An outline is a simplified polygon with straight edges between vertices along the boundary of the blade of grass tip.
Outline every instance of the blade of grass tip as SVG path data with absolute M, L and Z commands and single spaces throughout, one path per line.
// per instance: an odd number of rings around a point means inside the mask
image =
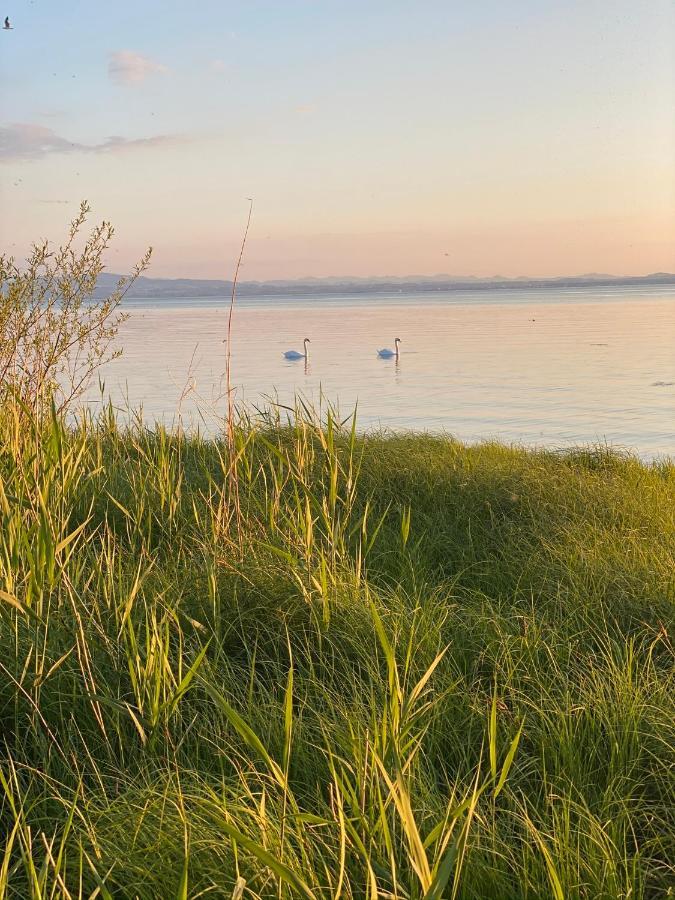
M 386 874 L 392 876 L 395 871 L 395 860 L 398 853 L 398 845 L 396 836 L 392 834 L 392 829 L 389 824 L 387 811 L 391 797 L 389 793 L 386 798 L 378 781 L 374 783 L 374 792 L 376 795 L 376 805 L 379 812 L 379 817 L 375 817 L 375 805 L 371 799 L 370 803 L 371 809 L 369 813 L 369 818 L 373 823 L 373 832 L 377 829 L 381 830 L 386 856 L 390 863 L 391 871 Z
M 4 590 L 0 590 L 0 600 L 11 606 L 23 615 L 27 615 L 27 609 L 18 601 L 16 597 Z
M 62 879 L 60 874 L 63 867 L 68 838 L 73 824 L 76 809 L 82 787 L 82 779 L 80 779 L 73 798 L 65 825 L 61 830 L 58 853 L 56 859 L 53 863 L 53 868 L 58 879 L 62 884 Z M 65 884 L 61 885 L 65 888 Z
M 480 777 L 480 768 L 479 766 L 476 776 L 465 823 L 460 834 L 457 844 L 458 850 L 458 857 L 454 869 L 452 900 L 456 898 L 458 893 L 461 873 L 465 859 L 468 836 L 472 821 L 482 790 L 486 787 L 488 782 L 484 784 L 482 789 L 477 788 Z
M 289 552 L 275 545 L 260 541 L 259 546 L 264 549 L 268 550 L 281 559 L 290 566 L 295 566 L 298 564 L 298 560 Z
M 108 492 L 106 491 L 107 496 L 112 502 L 123 514 L 128 520 L 133 520 L 133 517 L 130 511 L 120 502 Z
M 453 822 L 471 807 L 475 797 L 476 801 L 483 794 L 492 782 L 489 778 L 474 792 L 452 808 L 449 808 L 444 819 L 439 822 L 429 833 L 424 842 L 425 849 L 428 849 L 433 843 L 439 839 L 442 833 L 446 822 Z
M 264 447 L 275 455 L 284 466 L 286 466 L 286 458 L 278 448 L 262 434 L 259 433 L 257 436 L 258 439 Z
M 347 817 L 343 819 L 346 832 L 349 836 L 354 846 L 361 856 L 366 866 L 368 881 L 368 891 L 367 896 L 368 900 L 377 900 L 380 896 L 375 872 L 371 860 L 371 856 L 354 824 Z
M 284 782 L 282 812 L 280 835 L 280 848 L 281 860 L 283 860 L 286 832 L 286 823 L 288 800 L 288 781 L 292 744 L 293 708 L 293 657 L 290 637 L 287 630 L 286 636 L 289 655 L 289 667 L 284 702 L 284 732 L 283 765 Z M 279 899 L 282 895 L 282 888 L 280 883 L 279 888 Z
M 367 556 L 370 552 L 385 521 L 391 507 L 391 503 L 389 503 L 375 525 L 374 531 L 371 534 L 364 549 L 364 556 Z
M 140 559 L 136 571 L 134 582 L 127 598 L 120 622 L 118 633 L 118 642 L 121 638 L 122 634 L 125 625 L 130 616 L 136 598 L 143 583 L 154 565 L 154 560 L 150 559 L 146 570 L 142 573 L 143 561 L 144 560 Z
M 371 614 L 378 638 L 380 644 L 384 654 L 390 674 L 390 681 L 392 676 L 392 670 L 396 670 L 396 665 L 394 653 L 391 643 L 390 643 L 380 616 L 372 597 L 368 593 L 368 598 L 370 606 Z
M 281 862 L 262 846 L 226 821 L 220 820 L 219 825 L 228 836 L 251 853 L 260 862 L 271 870 L 276 876 L 296 890 L 300 896 L 308 900 L 316 900 L 316 896 L 303 879 L 286 865 Z
M 294 678 L 293 659 L 290 639 L 287 634 L 288 647 L 290 659 L 284 703 L 284 742 L 283 765 L 285 777 L 288 778 L 292 745 L 293 707 L 293 684 Z
M 189 688 L 191 683 L 199 668 L 208 649 L 210 641 L 209 640 L 199 653 L 176 689 L 172 697 L 160 708 L 160 714 L 166 710 L 170 717 L 173 713 L 177 705 Z
M 247 745 L 264 760 L 270 772 L 283 790 L 286 786 L 286 780 L 280 767 L 272 758 L 260 739 L 248 724 L 215 687 L 202 678 L 201 681 L 204 688 L 217 706 Z
M 499 779 L 494 791 L 495 798 L 499 795 L 505 783 L 514 759 L 524 726 L 524 719 L 510 745 L 504 761 Z
M 371 863 L 370 854 L 366 847 L 360 834 L 350 816 L 342 816 L 341 821 L 354 846 L 366 865 L 368 873 L 368 892 L 367 897 L 375 900 L 379 897 L 376 877 Z M 324 740 L 326 744 L 326 753 L 336 795 L 342 799 L 346 795 L 352 807 L 358 811 L 358 801 L 352 785 L 348 783 L 340 776 L 335 765 L 335 759 L 326 734 L 324 732 Z
M 559 876 L 552 857 L 546 844 L 526 812 L 524 816 L 525 821 L 535 840 L 543 856 L 545 861 L 552 893 L 553 900 L 565 900 L 565 896 Z
M 398 812 L 402 828 L 407 838 L 410 852 L 410 861 L 419 879 L 422 889 L 426 891 L 429 887 L 432 881 L 431 873 L 427 856 L 414 816 L 408 792 L 401 774 L 397 775 L 395 781 L 390 778 L 382 761 L 375 752 L 373 757 L 386 784 Z
M 437 869 L 432 882 L 428 890 L 425 894 L 423 900 L 444 900 L 444 893 L 451 876 L 454 870 L 459 851 L 459 841 L 455 839 L 447 850 Z
M 257 654 L 257 637 L 253 647 L 253 652 L 251 657 L 249 678 L 247 690 L 247 709 L 250 713 L 253 708 L 253 701 L 255 682 L 255 678 Z
M 337 812 L 339 832 L 339 868 L 337 884 L 334 893 L 334 898 L 339 898 L 342 894 L 342 887 L 344 882 L 346 866 L 346 833 L 344 817 L 344 810 L 342 793 L 334 781 L 335 791 L 335 804 Z
M 91 516 L 75 528 L 73 532 L 61 540 L 56 546 L 54 552 L 54 556 L 58 557 L 65 548 L 80 535 L 92 518 Z
M 0 900 L 5 900 L 9 879 L 9 873 L 10 865 L 13 861 L 13 845 L 21 824 L 20 819 L 16 818 L 10 834 L 5 833 L 2 864 L 0 866 Z
M 101 878 L 94 864 L 84 849 L 82 847 L 82 852 L 91 870 L 99 892 L 103 900 L 114 900 L 113 896 L 106 886 L 105 882 L 114 868 L 114 864 L 110 867 L 105 875 Z
M 443 650 L 441 650 L 423 675 L 419 680 L 410 693 L 407 705 L 410 708 L 412 708 L 439 664 L 449 648 L 447 645 Z
M 409 538 L 411 523 L 411 506 L 407 505 L 404 509 L 401 510 L 401 541 L 402 547 L 404 550 L 407 545 Z
M 495 681 L 490 712 L 489 725 L 489 754 L 491 774 L 492 778 L 496 780 L 497 774 L 497 685 Z

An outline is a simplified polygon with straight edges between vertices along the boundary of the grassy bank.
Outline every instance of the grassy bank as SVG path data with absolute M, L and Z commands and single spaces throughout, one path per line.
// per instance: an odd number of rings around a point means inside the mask
M 140 428 L 120 433 L 111 416 L 68 432 L 56 418 L 38 427 L 5 407 L 0 430 L 0 713 L 3 739 L 0 751 L 0 897 L 212 897 L 581 898 L 666 897 L 675 859 L 672 613 L 675 594 L 675 466 L 642 464 L 601 450 L 555 455 L 417 436 L 359 437 L 329 421 L 240 427 L 235 434 L 236 461 L 222 444 Z

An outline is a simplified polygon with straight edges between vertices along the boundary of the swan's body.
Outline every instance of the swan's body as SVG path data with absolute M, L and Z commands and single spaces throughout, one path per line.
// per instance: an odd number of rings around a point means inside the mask
M 290 350 L 283 353 L 285 359 L 292 360 L 307 359 L 308 355 L 308 349 L 307 345 L 311 342 L 309 338 L 305 338 L 303 342 L 304 351 L 305 352 L 301 353 L 295 350 Z
M 384 348 L 377 351 L 378 357 L 387 359 L 394 358 L 398 359 L 400 354 L 399 347 L 400 342 L 400 338 L 396 337 L 395 340 L 395 351 L 388 348 Z

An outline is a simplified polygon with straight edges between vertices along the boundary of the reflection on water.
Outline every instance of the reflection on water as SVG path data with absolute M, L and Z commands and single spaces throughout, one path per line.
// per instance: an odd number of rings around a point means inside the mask
M 396 297 L 240 300 L 235 315 L 232 345 L 232 378 L 238 400 L 257 406 L 274 396 L 287 405 L 298 392 L 317 404 L 322 394 L 348 415 L 357 403 L 360 426 L 445 431 L 469 442 L 488 438 L 549 446 L 605 441 L 653 457 L 675 453 L 675 289 L 625 289 L 526 293 L 495 291 Z M 224 411 L 226 303 L 174 302 L 134 308 L 120 335 L 125 355 L 105 367 L 105 388 L 115 402 L 142 405 L 146 418 L 172 422 L 180 409 L 183 419 L 195 418 L 198 407 Z M 311 338 L 309 359 L 284 360 L 284 350 L 300 344 L 305 334 Z M 390 345 L 395 335 L 402 337 L 400 360 L 378 358 L 376 348 Z

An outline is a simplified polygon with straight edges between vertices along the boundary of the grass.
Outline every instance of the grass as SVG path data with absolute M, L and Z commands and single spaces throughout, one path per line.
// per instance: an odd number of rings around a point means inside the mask
M 460 443 L 421 435 L 361 436 L 328 413 L 320 422 L 301 406 L 289 420 L 241 421 L 230 438 L 221 442 L 141 426 L 120 430 L 112 413 L 67 429 L 58 416 L 37 424 L 17 406 L 0 409 L 0 824 L 0 898 L 422 898 L 635 899 L 671 896 L 675 873 L 675 803 L 672 616 L 675 593 L 675 465 L 645 465 L 599 448 L 564 454 Z

